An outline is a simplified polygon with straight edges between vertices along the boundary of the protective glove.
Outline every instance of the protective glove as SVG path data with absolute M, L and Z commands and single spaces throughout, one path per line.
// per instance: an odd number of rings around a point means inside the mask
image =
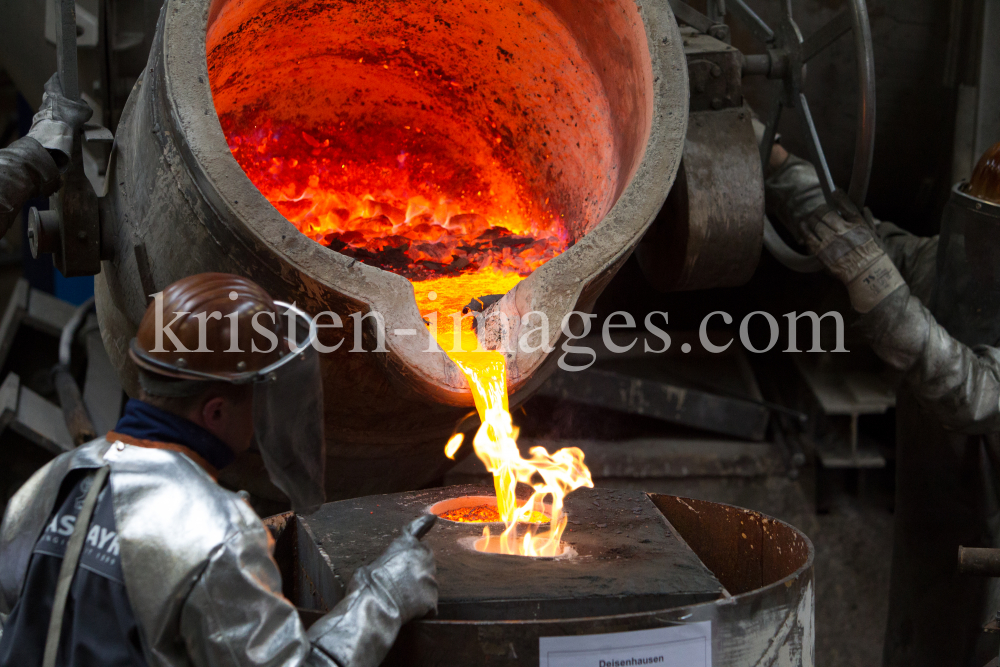
M 800 226 L 805 241 L 811 252 L 817 256 L 831 274 L 847 286 L 852 305 L 858 313 L 867 313 L 905 282 L 877 239 L 874 222 L 870 214 L 863 216 L 842 191 L 836 191 L 833 197 L 838 209 L 823 204 L 811 214 Z
M 60 182 L 60 174 L 55 162 L 49 153 L 33 138 L 23 137 L 0 151 L 0 236 L 3 236 L 18 217 L 22 208 L 30 198 L 50 195 L 58 189 Z
M 59 76 L 56 72 L 45 84 L 42 104 L 33 118 L 33 122 L 27 136 L 34 138 L 50 153 L 61 171 L 68 167 L 71 158 L 74 135 L 94 113 L 88 104 L 80 100 L 70 100 L 63 95 Z
M 436 521 L 435 515 L 424 515 L 408 525 L 402 533 L 376 561 L 357 570 L 348 587 L 346 597 L 328 614 L 315 623 L 308 632 L 310 642 L 342 667 L 377 667 L 387 654 L 403 624 L 424 615 L 437 608 L 438 592 L 435 561 L 431 549 L 418 540 Z

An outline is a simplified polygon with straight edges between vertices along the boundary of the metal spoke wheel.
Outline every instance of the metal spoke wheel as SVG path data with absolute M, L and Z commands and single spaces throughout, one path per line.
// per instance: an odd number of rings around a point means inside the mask
M 713 13 L 721 13 L 722 6 L 768 48 L 765 54 L 747 56 L 742 75 L 758 75 L 782 81 L 782 85 L 768 112 L 766 128 L 760 150 L 763 166 L 766 170 L 780 117 L 784 110 L 792 111 L 796 116 L 807 139 L 809 155 L 819 174 L 820 182 L 828 203 L 837 187 L 834 183 L 802 88 L 804 67 L 808 61 L 848 31 L 853 32 L 859 90 L 856 129 L 855 152 L 848 195 L 859 209 L 864 206 L 870 177 L 874 142 L 876 97 L 872 39 L 865 0 L 851 0 L 833 19 L 805 40 L 792 17 L 791 0 L 779 0 L 781 16 L 774 30 L 741 0 L 708 0 Z M 813 272 L 824 268 L 816 257 L 795 252 L 783 241 L 769 221 L 765 218 L 764 245 L 773 256 L 788 268 L 800 272 Z

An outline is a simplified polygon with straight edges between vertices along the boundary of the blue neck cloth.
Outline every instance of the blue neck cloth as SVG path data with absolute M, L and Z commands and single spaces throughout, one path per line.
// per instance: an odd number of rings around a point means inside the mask
M 130 399 L 126 404 L 124 413 L 114 429 L 118 433 L 139 439 L 183 445 L 202 457 L 216 469 L 221 470 L 235 459 L 233 452 L 221 439 L 205 429 L 189 420 L 136 399 Z

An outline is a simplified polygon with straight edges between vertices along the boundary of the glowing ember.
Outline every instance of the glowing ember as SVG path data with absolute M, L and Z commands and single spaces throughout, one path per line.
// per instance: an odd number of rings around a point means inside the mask
M 429 281 L 422 291 L 454 296 L 465 303 L 420 304 L 422 312 L 437 310 L 448 313 L 457 311 L 485 286 L 499 281 L 506 289 L 567 247 L 569 237 L 558 216 L 536 203 L 519 173 L 490 158 L 462 168 L 441 159 L 438 141 L 421 133 L 392 126 L 373 128 L 339 125 L 309 128 L 248 116 L 220 118 L 234 157 L 264 196 L 305 235 L 345 255 L 416 281 Z
M 456 508 L 439 515 L 444 519 L 457 522 L 474 523 L 497 523 L 503 521 L 496 507 L 492 505 L 476 505 L 478 506 Z M 541 512 L 532 511 L 527 521 L 530 523 L 545 523 L 549 521 L 549 517 L 545 514 Z

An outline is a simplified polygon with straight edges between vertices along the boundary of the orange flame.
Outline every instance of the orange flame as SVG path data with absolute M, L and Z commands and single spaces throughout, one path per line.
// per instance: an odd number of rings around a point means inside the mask
M 507 529 L 494 539 L 486 528 L 483 551 L 532 556 L 555 556 L 562 552 L 561 537 L 567 525 L 562 499 L 575 488 L 594 486 L 581 449 L 569 447 L 550 454 L 542 447 L 533 447 L 527 460 L 520 455 L 507 402 L 505 358 L 500 352 L 482 350 L 468 320 L 460 320 L 462 308 L 474 297 L 508 292 L 527 274 L 566 248 L 568 236 L 558 217 L 533 202 L 517 175 L 494 162 L 477 174 L 454 174 L 427 155 L 408 163 L 416 148 L 399 137 L 383 137 L 386 143 L 339 128 L 306 132 L 297 127 L 239 123 L 225 116 L 221 119 L 233 154 L 262 194 L 302 233 L 356 259 L 405 276 L 416 283 L 415 299 L 437 340 L 468 378 L 482 423 L 473 443 L 477 455 L 494 475 L 498 511 Z M 518 483 L 532 484 L 534 494 L 519 508 L 514 494 Z M 454 436 L 446 445 L 446 454 L 453 458 L 462 441 Z M 549 529 L 537 533 L 539 512 L 550 516 Z
M 562 509 L 565 495 L 582 486 L 593 487 L 591 475 L 584 463 L 584 453 L 576 447 L 561 449 L 550 455 L 544 447 L 532 447 L 526 460 L 522 457 L 516 444 L 517 430 L 513 425 L 508 405 L 505 377 L 505 358 L 499 351 L 451 352 L 451 357 L 468 378 L 482 422 L 473 442 L 476 454 L 493 475 L 499 513 L 505 524 L 504 532 L 494 540 L 487 526 L 484 530 L 485 542 L 476 548 L 483 551 L 529 556 L 556 556 L 562 553 L 561 537 L 569 519 Z M 534 490 L 528 501 L 519 507 L 514 493 L 518 482 L 530 484 Z M 537 532 L 532 520 L 536 512 L 548 513 L 551 519 L 546 532 Z M 550 500 L 550 509 L 543 504 L 547 496 Z M 519 536 L 523 527 L 527 530 Z

